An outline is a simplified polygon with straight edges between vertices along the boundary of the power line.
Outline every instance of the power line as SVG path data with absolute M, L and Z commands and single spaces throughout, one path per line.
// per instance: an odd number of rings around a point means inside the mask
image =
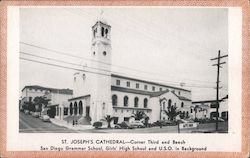
M 67 69 L 71 69 L 73 70 L 86 72 L 102 75 L 109 76 L 111 76 L 103 73 L 101 73 L 96 72 L 85 70 L 79 69 L 65 66 L 54 64 L 49 63 L 36 60 L 24 58 L 20 57 L 20 59 L 29 61 L 38 63 L 47 65 L 54 66 Z M 195 85 L 197 86 L 191 85 L 186 85 L 186 87 L 190 87 L 201 88 L 212 88 L 214 87 L 199 86 Z M 173 85 L 177 86 L 180 84 L 167 84 L 169 85 Z M 30 53 L 26 53 L 24 54 L 28 54 Z M 69 62 L 65 62 L 63 63 L 67 63 Z M 44 59 L 49 59 L 47 58 L 46 58 Z M 52 59 L 50 58 L 49 58 L 50 60 Z M 108 72 L 110 72 L 109 70 Z M 156 80 L 155 78 L 154 80 Z
M 52 49 L 36 45 L 24 42 L 21 41 L 20 44 L 28 45 L 29 46 L 44 50 L 51 52 L 55 52 L 54 53 L 67 56 L 80 59 L 85 59 L 85 60 L 99 63 L 112 66 L 119 67 L 125 69 L 131 70 L 133 71 L 140 72 L 152 75 L 152 74 L 161 75 L 162 75 L 162 74 L 151 72 L 144 71 L 136 69 L 123 66 L 116 65 L 100 61 L 84 57 L 73 55 L 60 51 L 59 51 Z M 185 79 L 186 80 L 198 82 L 202 82 L 212 84 L 214 84 L 214 82 L 203 81 L 199 80 Z M 172 80 L 171 82 L 173 82 Z
M 71 62 L 67 62 L 65 61 L 52 58 L 46 57 L 41 56 L 32 54 L 30 53 L 28 53 L 21 51 L 18 53 L 28 55 L 30 56 L 39 58 L 58 62 L 65 64 L 68 64 L 76 66 L 82 66 L 80 67 L 84 66 L 80 64 L 76 64 Z M 112 73 L 127 75 L 129 74 L 126 74 L 118 72 L 112 71 L 105 69 L 96 68 L 92 67 L 85 67 L 85 68 L 104 71 L 111 73 L 114 72 Z M 157 80 L 163 82 L 170 82 L 175 83 L 177 84 L 171 84 L 173 85 L 177 85 L 177 86 L 181 85 L 181 83 L 172 81 L 168 81 L 159 79 L 152 78 L 154 79 L 151 78 L 151 80 Z M 193 86 L 205 88 L 213 88 L 211 87 L 205 86 L 203 85 L 195 84 L 191 84 L 185 87 Z M 135 77 L 144 78 L 141 76 L 137 76 Z M 171 83 L 167 83 L 169 84 Z

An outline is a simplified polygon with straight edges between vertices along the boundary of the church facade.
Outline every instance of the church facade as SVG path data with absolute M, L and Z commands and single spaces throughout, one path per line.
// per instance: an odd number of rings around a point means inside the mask
M 170 106 L 176 106 L 178 110 L 182 112 L 183 115 L 187 117 L 192 116 L 191 110 L 190 108 L 192 104 L 191 97 L 191 91 L 186 89 L 171 86 L 155 82 L 120 75 L 111 73 L 112 58 L 111 35 L 111 26 L 107 24 L 104 20 L 98 20 L 92 28 L 93 37 L 92 38 L 91 50 L 90 52 L 92 57 L 91 72 L 87 67 L 82 71 L 76 72 L 73 77 L 74 77 L 73 97 L 68 100 L 68 105 L 59 105 L 60 117 L 66 121 L 77 119 L 80 124 L 92 124 L 97 121 L 103 120 L 105 116 L 110 115 L 114 118 L 114 124 L 124 121 L 128 121 L 130 117 L 138 111 L 143 111 L 149 118 L 149 122 L 154 122 L 158 120 L 168 120 L 168 117 L 164 111 Z

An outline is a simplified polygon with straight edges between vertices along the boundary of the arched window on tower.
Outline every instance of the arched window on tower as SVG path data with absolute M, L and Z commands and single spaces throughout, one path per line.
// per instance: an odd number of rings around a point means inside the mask
M 113 106 L 117 106 L 117 95 L 113 95 L 112 98 L 112 104 Z
M 101 36 L 104 37 L 104 28 L 102 26 L 101 31 Z
M 184 103 L 182 101 L 181 106 L 182 109 L 184 107 Z
M 128 106 L 128 97 L 126 95 L 124 98 L 124 106 Z
M 134 107 L 138 107 L 138 101 L 139 101 L 138 97 L 135 97 L 134 100 Z
M 148 99 L 146 97 L 144 100 L 144 108 L 147 108 L 148 106 Z
M 105 36 L 107 39 L 108 35 L 108 29 L 105 29 Z

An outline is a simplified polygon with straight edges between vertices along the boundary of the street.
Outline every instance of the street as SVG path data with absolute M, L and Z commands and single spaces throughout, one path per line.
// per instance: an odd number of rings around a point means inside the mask
M 77 132 L 77 131 L 65 128 L 66 127 L 61 127 L 53 124 L 49 122 L 43 122 L 41 119 L 32 117 L 31 115 L 25 115 L 24 113 L 20 112 L 19 113 L 19 132 L 22 133 L 72 133 Z
M 68 129 L 68 128 L 55 125 L 49 122 L 43 122 L 41 119 L 32 117 L 31 115 L 25 115 L 24 113 L 20 112 L 19 127 L 19 132 L 22 133 L 178 133 L 178 127 L 176 126 L 163 126 L 162 128 L 158 127 L 145 128 L 125 129 L 109 129 L 105 128 L 95 129 L 88 129 L 80 130 Z M 193 133 L 191 132 L 198 133 L 196 132 L 205 133 L 210 133 L 210 132 L 215 130 L 215 123 L 209 123 L 205 124 L 201 124 L 197 127 L 199 128 L 191 129 L 180 130 L 180 133 Z M 228 128 L 228 126 L 227 122 L 219 122 L 219 130 L 223 133 L 227 132 Z

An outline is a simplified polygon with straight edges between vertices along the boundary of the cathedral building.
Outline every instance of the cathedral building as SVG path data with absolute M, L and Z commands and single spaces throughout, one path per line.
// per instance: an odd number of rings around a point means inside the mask
M 112 53 L 111 38 L 111 26 L 103 20 L 98 20 L 92 27 L 92 37 L 91 52 L 92 61 L 91 66 L 95 70 L 88 71 L 87 69 L 82 71 L 76 72 L 73 77 L 74 78 L 73 97 L 68 100 L 68 105 L 59 105 L 60 112 L 56 114 L 66 121 L 69 121 L 73 119 L 78 120 L 79 123 L 84 124 L 92 124 L 97 121 L 103 120 L 105 116 L 110 115 L 114 118 L 114 124 L 129 120 L 133 114 L 134 114 L 138 111 L 143 111 L 149 118 L 149 122 L 154 122 L 158 120 L 168 120 L 168 117 L 164 111 L 170 106 L 176 106 L 179 111 L 181 111 L 184 116 L 190 116 L 190 108 L 192 104 L 191 97 L 191 91 L 186 89 L 170 86 L 169 85 L 121 75 L 111 73 L 112 57 Z

